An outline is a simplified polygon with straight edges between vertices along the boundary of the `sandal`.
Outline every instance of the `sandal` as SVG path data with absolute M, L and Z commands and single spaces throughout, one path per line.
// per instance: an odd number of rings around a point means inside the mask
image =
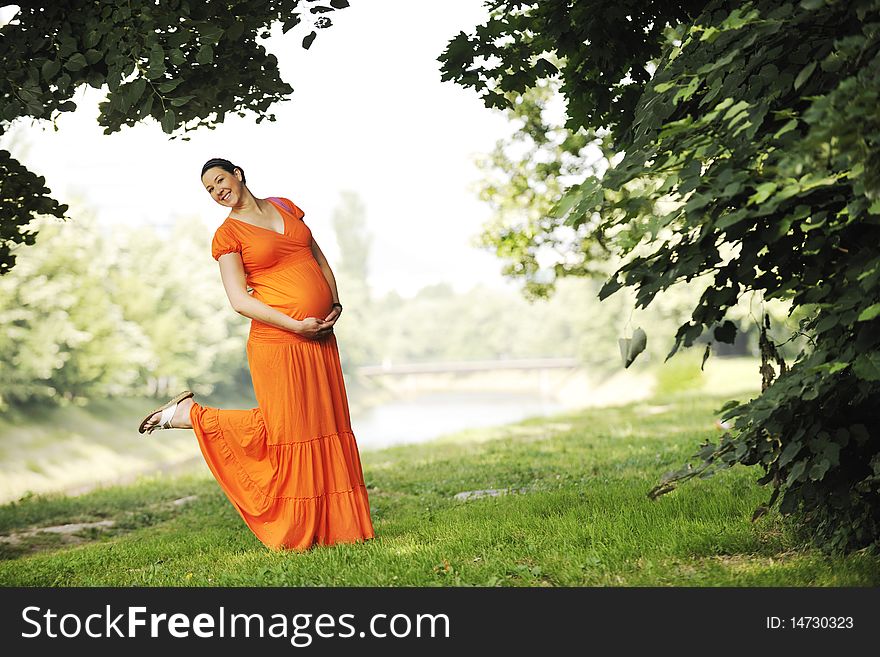
M 176 396 L 165 404 L 147 414 L 140 424 L 138 431 L 141 433 L 145 433 L 145 426 L 151 417 L 158 412 L 162 412 L 158 423 L 152 426 L 147 432 L 150 433 L 154 430 L 159 429 L 166 429 L 173 428 L 171 422 L 179 402 L 195 395 L 192 391 L 186 390 Z

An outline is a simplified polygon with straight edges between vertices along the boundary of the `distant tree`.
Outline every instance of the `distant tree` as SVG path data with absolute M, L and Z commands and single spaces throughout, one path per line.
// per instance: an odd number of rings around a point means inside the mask
M 372 237 L 369 233 L 366 218 L 366 209 L 360 197 L 354 192 L 347 191 L 342 193 L 340 203 L 334 210 L 332 222 L 340 254 L 339 261 L 336 265 L 335 272 L 348 283 L 360 282 L 366 284 L 369 273 L 369 260 Z
M 523 294 L 530 299 L 551 297 L 563 279 L 584 276 L 604 281 L 623 263 L 622 258 L 603 243 L 592 222 L 584 222 L 576 228 L 561 221 L 552 212 L 566 188 L 589 177 L 604 174 L 614 156 L 608 130 L 572 130 L 564 126 L 565 116 L 558 80 L 541 80 L 502 111 L 516 128 L 510 136 L 498 140 L 492 152 L 477 161 L 483 175 L 478 195 L 492 207 L 493 215 L 483 228 L 476 245 L 489 249 L 505 261 L 501 273 L 523 283 Z M 590 308 L 584 319 L 582 336 L 592 343 L 609 328 L 622 334 L 628 317 L 643 325 L 652 335 L 648 353 L 655 359 L 667 354 L 674 341 L 675 329 L 685 321 L 710 282 L 705 278 L 676 285 L 652 301 L 651 311 L 634 313 L 635 293 L 619 299 L 614 307 L 593 305 L 590 299 L 568 302 L 573 309 Z M 737 326 L 736 344 L 714 342 L 712 347 L 718 354 L 759 354 L 760 315 L 762 307 L 777 327 L 791 334 L 799 325 L 789 317 L 791 303 L 760 298 L 756 310 L 754 294 L 742 296 L 738 304 L 730 307 L 727 317 Z M 787 356 L 795 356 L 804 343 L 800 337 L 781 347 Z M 598 293 L 601 286 L 581 285 L 567 288 L 585 294 Z M 595 353 L 587 347 L 582 355 L 596 367 Z M 608 318 L 618 318 L 609 325 Z M 607 353 L 602 361 L 608 365 Z
M 476 245 L 493 250 L 505 263 L 501 273 L 524 282 L 523 293 L 532 298 L 547 297 L 553 290 L 557 279 L 566 276 L 608 276 L 611 270 L 608 261 L 611 254 L 600 245 L 585 226 L 577 230 L 554 219 L 550 212 L 567 186 L 582 181 L 587 174 L 604 171 L 612 155 L 596 132 L 581 128 L 573 130 L 561 125 L 564 113 L 554 106 L 554 101 L 561 101 L 558 82 L 543 80 L 521 94 L 504 112 L 516 129 L 510 137 L 498 141 L 492 152 L 477 161 L 483 175 L 480 187 L 480 198 L 488 203 L 493 210 L 493 216 L 479 236 Z
M 204 248 L 210 241 L 210 231 L 200 220 L 182 216 L 169 229 L 175 236 L 170 242 L 152 228 L 129 230 L 116 229 L 113 236 L 112 267 L 102 291 L 121 307 L 125 319 L 136 324 L 146 337 L 150 358 L 142 360 L 139 381 L 147 383 L 147 389 L 137 391 L 162 396 L 184 386 L 202 394 L 209 394 L 216 386 L 239 380 L 240 371 L 246 368 L 246 358 L 242 346 L 249 324 L 238 315 L 228 312 L 228 301 L 218 281 L 216 265 Z
M 75 221 L 63 222 L 47 217 L 35 220 L 40 230 L 35 245 L 21 247 L 18 265 L 0 280 L 0 406 L 39 401 L 52 403 L 75 402 L 103 396 L 166 394 L 184 385 L 204 395 L 239 379 L 247 364 L 242 344 L 249 326 L 239 316 L 226 312 L 229 306 L 221 286 L 216 285 L 216 265 L 204 249 L 211 232 L 200 221 L 182 217 L 172 228 L 176 239 L 169 241 L 149 228 L 109 230 L 86 211 L 79 210 Z
M 314 29 L 330 27 L 329 12 L 349 6 L 348 0 L 330 0 L 325 4 L 303 3 L 298 0 L 230 0 L 223 2 L 177 0 L 155 3 L 141 3 L 76 0 L 41 2 L 19 1 L 1 7 L 20 7 L 12 20 L 0 28 L 0 135 L 14 121 L 25 117 L 56 122 L 61 113 L 75 110 L 74 94 L 84 83 L 99 90 L 107 85 L 107 99 L 101 103 L 98 121 L 107 135 L 151 117 L 173 138 L 203 126 L 213 129 L 232 111 L 243 117 L 250 110 L 258 122 L 276 119 L 268 110 L 277 101 L 286 99 L 294 89 L 280 78 L 277 59 L 255 40 L 267 36 L 273 23 L 281 22 L 284 33 L 301 23 L 304 16 L 315 15 Z M 11 249 L 17 244 L 34 244 L 35 230 L 22 231 L 32 218 L 43 213 L 62 218 L 69 208 L 50 197 L 44 178 L 29 171 L 6 150 L 0 154 L 0 275 L 12 268 L 15 259 Z M 303 39 L 302 46 L 308 49 L 317 34 L 313 28 Z
M 351 191 L 342 193 L 340 202 L 333 211 L 332 222 L 339 251 L 339 261 L 332 265 L 344 312 L 335 330 L 339 339 L 341 361 L 346 368 L 376 361 L 378 341 L 382 339 L 377 333 L 385 320 L 376 315 L 368 279 L 370 254 L 372 238 L 368 228 L 365 205 L 357 194 Z
M 150 361 L 152 355 L 148 337 L 139 325 L 127 319 L 116 299 L 107 294 L 105 286 L 111 274 L 110 260 L 113 254 L 107 242 L 101 239 L 93 217 L 81 214 L 77 222 L 64 225 L 48 218 L 37 219 L 40 235 L 36 245 L 26 247 L 15 270 L 0 278 L 0 408 L 13 404 L 36 401 L 79 401 L 91 396 L 119 394 L 138 386 L 142 363 Z

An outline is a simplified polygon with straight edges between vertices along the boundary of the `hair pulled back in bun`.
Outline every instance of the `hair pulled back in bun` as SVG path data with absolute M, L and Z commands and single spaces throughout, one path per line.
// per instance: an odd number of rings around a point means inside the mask
M 208 169 L 215 167 L 220 167 L 229 173 L 234 175 L 234 170 L 237 169 L 242 173 L 242 182 L 246 183 L 245 173 L 242 167 L 234 165 L 233 163 L 226 159 L 220 158 L 212 158 L 205 163 L 202 168 L 201 175 L 202 177 Z

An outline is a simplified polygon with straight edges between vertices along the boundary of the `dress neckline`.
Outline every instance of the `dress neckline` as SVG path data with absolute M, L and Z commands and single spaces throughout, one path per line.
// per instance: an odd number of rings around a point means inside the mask
M 266 200 L 274 207 L 275 207 L 282 219 L 283 232 L 278 232 L 271 228 L 268 228 L 238 219 L 230 215 L 227 218 L 242 224 L 255 228 L 271 232 L 276 235 L 281 236 L 287 236 L 287 219 L 284 213 L 280 207 L 267 198 Z

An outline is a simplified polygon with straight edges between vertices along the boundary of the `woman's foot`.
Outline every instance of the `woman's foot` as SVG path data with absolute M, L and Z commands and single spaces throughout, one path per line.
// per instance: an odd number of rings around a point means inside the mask
M 194 402 L 192 397 L 188 397 L 177 404 L 171 423 L 173 428 L 184 428 L 182 429 L 192 428 L 190 417 L 190 410 Z M 145 433 L 151 433 L 158 424 L 162 412 L 160 411 L 153 414 L 144 426 Z

